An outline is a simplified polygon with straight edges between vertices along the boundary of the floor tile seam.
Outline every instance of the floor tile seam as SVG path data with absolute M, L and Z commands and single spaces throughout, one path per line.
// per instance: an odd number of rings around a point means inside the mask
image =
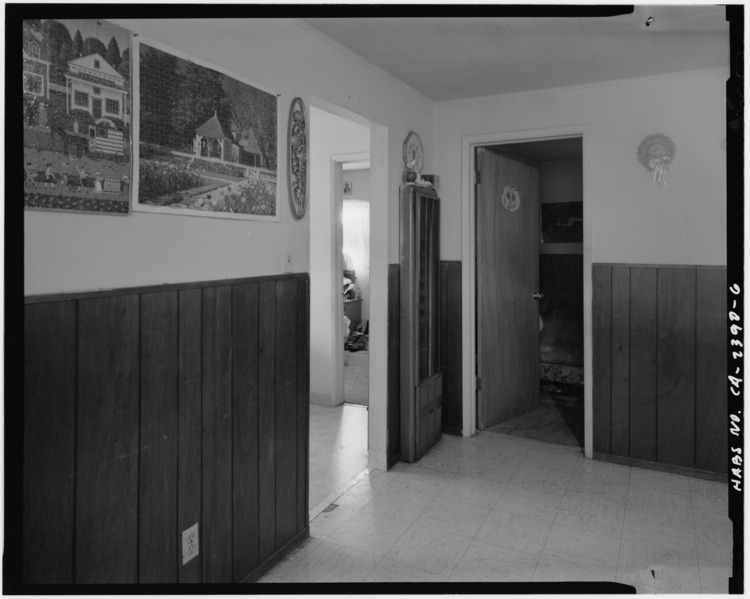
M 622 544 L 626 543 L 630 543 L 634 545 L 638 545 L 657 550 L 666 553 L 674 553 L 686 557 L 696 559 L 696 564 L 698 564 L 699 554 L 698 556 L 697 546 L 693 552 L 689 551 L 685 551 L 682 547 L 679 549 L 674 548 L 674 546 L 667 547 L 646 542 L 627 539 L 623 536 L 621 540 L 620 550 L 622 548 Z
M 339 548 L 348 552 L 356 552 L 371 557 L 376 564 L 380 562 L 391 549 L 395 545 L 396 541 L 379 557 L 379 554 L 374 552 L 359 548 L 328 538 L 324 542 L 332 544 Z
M 671 515 L 656 514 L 648 510 L 636 509 L 626 506 L 625 511 L 625 519 L 629 516 L 632 518 L 642 518 L 655 520 L 659 524 L 668 526 L 672 525 L 680 527 L 688 527 L 695 531 L 694 521 L 687 525 L 684 519 Z
M 554 562 L 563 566 L 569 567 L 573 567 L 593 574 L 599 572 L 599 570 L 593 567 L 584 566 L 580 564 L 576 564 L 557 558 L 546 556 L 548 557 L 544 557 L 542 552 L 539 556 L 535 570 L 534 574 L 536 574 L 536 571 L 539 567 L 539 565 L 543 559 Z M 616 578 L 615 574 L 612 579 Z

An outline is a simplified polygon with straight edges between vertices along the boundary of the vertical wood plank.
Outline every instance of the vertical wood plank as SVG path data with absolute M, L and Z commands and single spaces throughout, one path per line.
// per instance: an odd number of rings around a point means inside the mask
M 177 534 L 181 544 L 182 532 L 194 524 L 199 523 L 199 544 L 203 537 L 201 517 L 202 493 L 201 483 L 202 429 L 202 294 L 201 289 L 179 290 L 179 416 L 178 499 L 178 527 Z M 180 583 L 200 583 L 204 549 L 199 547 L 199 555 L 183 566 L 180 552 L 176 557 L 178 566 L 178 579 Z
M 629 398 L 630 390 L 630 268 L 624 267 L 613 267 L 612 272 L 612 310 L 611 319 L 612 333 L 611 366 L 611 453 L 620 456 L 629 456 L 630 434 L 629 428 L 630 420 Z
M 610 453 L 611 449 L 611 322 L 611 287 L 612 281 L 611 268 L 606 266 L 594 265 L 592 271 L 593 353 L 593 386 L 592 390 L 593 398 L 593 438 L 594 452 Z
M 657 399 L 657 268 L 631 268 L 630 287 L 630 426 L 630 457 L 652 461 L 656 461 Z
M 138 501 L 139 403 L 139 295 L 127 295 L 83 300 L 79 301 L 77 378 L 78 384 L 77 425 L 75 583 L 136 583 L 138 575 Z
M 308 449 L 310 401 L 309 392 L 310 324 L 310 313 L 309 276 L 298 278 L 297 306 L 298 314 L 298 363 L 297 386 L 297 452 L 297 532 L 307 528 L 309 524 L 309 453 Z
M 294 537 L 296 533 L 297 515 L 296 511 L 297 463 L 297 400 L 298 334 L 297 283 L 296 279 L 280 279 L 276 285 L 276 345 L 275 349 L 276 367 L 275 435 L 276 460 L 276 549 L 280 548 Z
M 232 583 L 232 483 L 231 366 L 231 286 L 205 287 L 202 296 L 203 364 L 203 393 L 202 494 L 203 500 L 202 515 L 203 583 Z
M 387 453 L 387 460 L 389 465 L 393 463 L 400 454 L 400 365 L 401 361 L 400 352 L 400 264 L 390 264 L 388 268 L 388 325 L 387 341 L 388 345 L 387 366 Z
M 177 520 L 177 443 L 178 411 L 177 292 L 146 293 L 141 296 L 140 349 L 140 411 L 139 492 L 139 583 L 173 583 L 177 581 L 175 558 L 178 552 L 176 524 Z
M 23 582 L 33 584 L 57 583 L 66 584 L 73 582 L 74 498 L 75 455 L 76 355 L 76 304 L 72 301 L 33 304 L 25 306 L 24 326 L 23 511 Z
M 695 466 L 695 334 L 696 274 L 694 269 L 660 268 L 658 274 L 658 327 L 657 372 L 657 461 L 665 463 L 686 466 Z
M 460 435 L 462 428 L 462 301 L 461 261 L 443 261 L 441 265 L 440 291 L 441 309 L 440 343 L 441 351 L 441 363 L 443 375 L 442 431 Z
M 274 553 L 276 538 L 275 487 L 276 483 L 275 468 L 275 370 L 276 284 L 273 280 L 259 283 L 259 432 L 260 436 L 259 457 L 259 512 L 260 536 L 259 540 L 260 560 L 265 560 Z
M 232 372 L 233 456 L 233 482 L 232 491 L 233 513 L 233 570 L 235 580 L 240 580 L 259 565 L 258 525 L 258 376 L 258 283 L 245 284 L 233 287 L 232 310 Z
M 726 269 L 697 269 L 696 328 L 696 468 L 727 474 L 727 399 L 726 383 L 727 371 L 726 304 L 727 284 Z

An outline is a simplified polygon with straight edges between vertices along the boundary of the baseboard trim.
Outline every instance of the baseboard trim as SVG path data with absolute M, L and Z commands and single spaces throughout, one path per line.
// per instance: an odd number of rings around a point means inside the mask
M 243 583 L 253 583 L 255 582 L 277 564 L 302 542 L 309 537 L 309 526 L 300 532 L 261 564 L 238 582 Z
M 593 458 L 599 460 L 629 466 L 682 475 L 691 476 L 698 478 L 720 482 L 728 483 L 728 476 L 723 474 L 687 467 L 672 465 L 658 462 L 597 452 L 593 452 Z
M 460 428 L 452 427 L 448 427 L 444 426 L 442 429 L 442 433 L 454 436 L 462 436 L 462 432 Z

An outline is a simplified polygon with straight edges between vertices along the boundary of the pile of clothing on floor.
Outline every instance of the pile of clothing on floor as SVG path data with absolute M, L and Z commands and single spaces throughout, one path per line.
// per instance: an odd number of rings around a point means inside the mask
M 369 321 L 366 320 L 357 325 L 356 329 L 346 337 L 344 345 L 345 350 L 352 352 L 355 352 L 368 349 L 368 337 Z

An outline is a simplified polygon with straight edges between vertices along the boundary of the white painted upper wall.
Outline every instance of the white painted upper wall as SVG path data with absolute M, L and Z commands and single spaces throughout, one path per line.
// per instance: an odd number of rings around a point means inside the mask
M 25 294 L 52 293 L 266 275 L 283 272 L 283 247 L 294 249 L 296 273 L 309 271 L 309 216 L 295 222 L 289 210 L 286 176 L 287 115 L 292 98 L 300 96 L 309 108 L 314 97 L 388 128 L 388 163 L 378 165 L 378 172 L 388 167 L 389 234 L 380 243 L 387 243 L 389 262 L 398 262 L 398 190 L 402 170 L 401 145 L 409 130 L 416 130 L 428 147 L 432 144 L 432 103 L 414 91 L 358 59 L 292 19 L 167 19 L 112 20 L 118 25 L 270 89 L 280 94 L 279 193 L 279 223 L 140 213 L 125 217 L 33 211 L 25 211 L 24 228 Z M 426 168 L 432 167 L 429 155 Z
M 585 226 L 591 230 L 591 261 L 607 263 L 726 265 L 726 156 L 720 145 L 726 134 L 725 97 L 726 68 L 617 81 L 596 85 L 554 89 L 437 104 L 435 109 L 434 142 L 425 153 L 434 154 L 433 163 L 441 181 L 441 260 L 458 260 L 461 256 L 461 152 L 463 136 L 580 126 L 585 127 L 583 150 L 584 191 L 588 217 Z M 637 149 L 643 138 L 652 133 L 662 133 L 672 138 L 677 148 L 666 189 L 652 189 L 652 175 L 636 161 Z

